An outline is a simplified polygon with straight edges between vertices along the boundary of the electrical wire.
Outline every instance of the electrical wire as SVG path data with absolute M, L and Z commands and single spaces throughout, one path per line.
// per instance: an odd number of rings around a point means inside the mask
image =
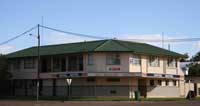
M 144 42 L 163 42 L 161 41 L 168 42 L 187 42 L 196 41 L 200 41 L 200 38 L 183 38 L 181 39 L 163 39 L 165 40 L 159 39 L 120 39 L 123 40 L 131 41 Z
M 163 39 L 165 40 L 161 39 L 118 39 L 121 40 L 129 41 L 142 42 L 163 42 L 161 41 L 168 42 L 187 42 L 196 41 L 200 41 L 200 38 L 182 38 L 180 39 Z M 63 33 L 77 36 L 90 38 L 97 39 L 112 39 L 107 37 L 102 37 L 90 35 L 85 34 L 77 33 L 66 31 L 65 31 L 58 29 L 53 28 L 42 25 L 39 25 L 39 27 L 40 27 L 51 30 Z M 28 30 L 27 30 L 24 32 L 12 38 L 0 43 L 0 46 L 8 43 L 22 36 L 38 27 L 38 25 L 37 25 L 33 27 Z
M 31 28 L 20 34 L 12 38 L 0 43 L 0 46 L 8 43 L 24 35 L 38 27 L 39 26 L 35 26 Z
M 71 32 L 65 31 L 58 29 L 53 28 L 42 25 L 39 26 L 50 30 L 51 30 L 59 32 L 68 34 L 77 36 L 90 38 L 97 39 L 111 39 L 106 37 L 101 37 L 90 35 L 89 35 L 78 33 Z

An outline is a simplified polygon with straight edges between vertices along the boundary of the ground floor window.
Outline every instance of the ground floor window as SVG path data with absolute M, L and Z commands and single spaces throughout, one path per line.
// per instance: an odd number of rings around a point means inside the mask
M 154 86 L 155 85 L 154 80 L 150 80 L 150 86 Z
M 93 77 L 88 77 L 87 80 L 87 82 L 95 82 L 97 80 Z
M 107 78 L 107 82 L 120 82 L 120 78 Z
M 173 85 L 176 86 L 177 86 L 176 80 L 173 80 Z
M 166 84 L 164 85 L 169 86 L 169 80 L 166 80 Z
M 198 95 L 200 95 L 200 88 L 198 88 Z
M 158 80 L 158 86 L 162 86 L 162 81 L 160 80 Z

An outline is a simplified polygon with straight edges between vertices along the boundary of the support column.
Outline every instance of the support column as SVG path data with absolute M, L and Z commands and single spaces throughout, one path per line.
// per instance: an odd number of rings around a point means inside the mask
M 39 89 L 39 96 L 42 96 L 43 84 L 43 80 L 41 78 L 39 81 L 40 84 Z
M 29 95 L 28 94 L 28 90 L 27 81 L 25 78 L 24 83 L 24 88 L 25 86 L 24 90 L 25 88 L 24 92 L 25 90 L 25 96 Z
M 17 81 L 13 80 L 12 81 L 12 95 L 15 96 L 15 82 Z
M 53 91 L 52 96 L 56 96 L 56 79 L 53 79 L 53 86 L 52 93 Z

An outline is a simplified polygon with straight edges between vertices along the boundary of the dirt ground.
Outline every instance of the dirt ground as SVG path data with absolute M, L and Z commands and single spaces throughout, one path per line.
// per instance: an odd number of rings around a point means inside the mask
M 84 101 L 78 102 L 80 101 L 68 102 L 51 101 L 38 101 L 40 102 L 32 101 L 15 101 L 4 100 L 0 101 L 0 106 L 200 106 L 200 102 L 198 101 L 199 102 L 193 101 L 184 101 L 176 102 L 177 101 L 170 102 L 140 102 L 124 101 L 120 102 L 116 101 L 107 101 L 101 102 L 97 101 L 99 102 L 91 101 Z

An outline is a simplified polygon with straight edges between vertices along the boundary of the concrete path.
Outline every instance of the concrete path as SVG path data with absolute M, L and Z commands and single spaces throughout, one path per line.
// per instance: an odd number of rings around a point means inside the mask
M 81 101 L 67 102 L 51 101 L 38 101 L 40 102 L 32 101 L 17 101 L 1 100 L 0 102 L 0 106 L 200 106 L 200 100 L 199 102 L 191 101 L 186 101 L 188 102 L 184 101 L 178 102 L 174 101 L 170 102 L 138 102 L 124 101 L 120 102 L 116 101 L 107 101 L 103 102 L 87 101 Z

